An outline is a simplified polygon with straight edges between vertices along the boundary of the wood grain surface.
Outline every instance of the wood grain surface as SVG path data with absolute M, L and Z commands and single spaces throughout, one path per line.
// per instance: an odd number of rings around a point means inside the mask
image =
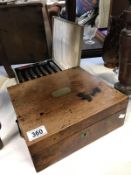
M 55 61 L 62 69 L 66 69 L 78 66 L 80 65 L 81 51 L 82 46 L 83 30 L 82 26 L 77 25 L 76 23 L 65 20 L 61 18 L 55 17 L 54 17 L 53 36 L 53 58 Z
M 109 132 L 123 124 L 125 115 L 123 118 L 119 118 L 119 114 L 125 114 L 128 100 L 127 96 L 112 88 L 107 85 L 85 71 L 78 67 L 77 67 L 44 77 L 29 81 L 9 88 L 8 90 L 15 110 L 18 118 L 19 125 L 26 142 L 32 157 L 36 170 L 38 171 L 46 167 L 54 162 L 59 160 L 69 154 L 85 145 L 90 142 Z M 48 133 L 44 136 L 33 141 L 29 141 L 27 136 L 27 132 L 38 127 L 44 125 Z M 59 90 L 61 90 L 64 88 L 71 89 L 66 94 L 56 97 L 53 96 L 52 93 Z M 78 95 L 81 93 L 88 94 L 93 99 L 89 102 L 87 99 L 83 99 Z M 80 139 L 80 137 L 85 138 L 83 133 L 84 133 L 86 129 L 90 131 L 89 137 L 86 137 L 86 140 Z M 99 88 L 101 92 L 94 94 L 96 95 L 91 95 L 94 88 Z
M 45 23 L 45 9 L 43 4 L 38 2 L 39 3 L 33 2 L 35 3 L 14 4 L 12 4 L 5 6 L 0 6 L 0 33 L 2 42 L 4 46 L 7 57 L 10 64 L 16 64 L 34 62 L 41 61 L 41 60 L 49 58 L 49 53 L 47 40 L 44 21 Z M 1 64 L 3 60 L 0 60 Z M 43 13 L 44 10 L 44 15 Z M 7 58 L 2 58 L 5 59 Z

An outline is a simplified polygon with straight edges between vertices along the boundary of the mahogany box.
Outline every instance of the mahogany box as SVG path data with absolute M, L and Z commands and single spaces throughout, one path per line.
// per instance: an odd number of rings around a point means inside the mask
M 34 164 L 36 171 L 39 171 L 70 154 L 86 145 L 102 136 L 123 125 L 128 101 L 128 97 L 117 90 L 111 87 L 79 67 L 79 60 L 75 59 L 77 56 L 73 58 L 73 54 L 80 55 L 77 46 L 80 45 L 81 28 L 75 24 L 64 21 L 56 18 L 54 22 L 54 27 L 56 24 L 61 32 L 56 31 L 53 38 L 56 42 L 58 46 L 54 50 L 54 55 L 59 57 L 61 60 L 60 64 L 66 60 L 61 61 L 65 54 L 67 62 L 61 65 L 66 65 L 65 70 L 49 75 L 19 84 L 8 89 L 17 117 L 21 133 L 25 140 Z M 68 67 L 67 65 L 70 61 L 71 57 L 75 62 L 75 66 Z M 75 26 L 68 32 L 69 36 L 66 36 L 69 26 Z M 65 34 L 65 38 L 62 37 L 62 30 Z M 71 46 L 67 41 L 71 40 Z M 60 54 L 56 51 L 60 47 L 62 48 L 58 50 Z M 69 52 L 65 52 L 66 49 L 71 51 Z M 80 42 L 76 42 L 77 39 Z M 75 51 L 76 48 L 77 54 Z

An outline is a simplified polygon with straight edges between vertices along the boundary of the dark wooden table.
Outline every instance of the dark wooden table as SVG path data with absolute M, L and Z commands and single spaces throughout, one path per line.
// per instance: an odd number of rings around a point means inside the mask
M 83 41 L 82 52 L 81 58 L 95 57 L 99 57 L 102 56 L 103 52 L 103 42 L 101 41 L 96 37 L 93 39 L 95 42 L 95 43 L 91 45 L 87 44 Z

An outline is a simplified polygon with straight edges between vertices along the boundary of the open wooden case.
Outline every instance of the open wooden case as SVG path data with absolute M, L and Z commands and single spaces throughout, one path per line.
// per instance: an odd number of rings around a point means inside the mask
M 49 58 L 39 62 L 32 64 L 20 67 L 15 69 L 16 79 L 17 77 L 18 82 L 22 82 L 37 78 L 43 76 L 50 74 L 55 73 L 61 70 L 64 70 L 69 68 L 78 66 L 80 65 L 81 49 L 81 40 L 83 32 L 83 31 L 82 27 L 74 23 L 68 21 L 68 22 L 63 19 L 56 17 L 54 17 L 53 37 L 52 42 L 53 40 L 53 44 L 52 52 L 53 54 L 52 58 L 49 59 Z M 72 31 L 74 31 L 73 35 L 72 36 Z
M 43 60 L 51 58 L 51 34 L 47 13 L 46 6 L 43 1 L 31 2 L 28 1 L 23 3 L 17 3 L 17 0 L 16 2 L 3 5 L 0 5 L 0 60 L 0 64 L 3 64 L 9 76 L 10 77 L 14 77 L 14 74 L 11 68 L 11 65 L 16 64 L 21 64 L 37 62 Z
M 81 45 L 82 31 L 81 27 L 73 23 L 58 18 L 54 18 L 54 34 L 53 39 L 54 43 L 54 47 L 53 47 L 55 62 L 64 70 L 53 74 L 13 86 L 8 89 L 12 103 L 16 112 L 17 117 L 21 133 L 26 143 L 33 161 L 36 171 L 39 171 L 70 154 L 86 145 L 113 130 L 123 125 L 125 117 L 128 100 L 127 96 L 114 89 L 79 67 L 80 47 Z

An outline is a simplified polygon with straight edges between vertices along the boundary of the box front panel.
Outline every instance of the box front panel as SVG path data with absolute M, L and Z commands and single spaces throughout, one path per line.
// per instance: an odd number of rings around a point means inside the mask
M 89 126 L 89 127 L 84 129 L 79 132 L 78 132 L 51 146 L 48 148 L 42 150 L 44 151 L 39 152 L 34 154 L 30 148 L 29 146 L 29 148 L 30 154 L 31 152 L 32 159 L 37 172 L 43 169 L 61 159 L 79 149 L 83 147 L 88 144 L 104 135 L 121 126 L 122 124 L 123 126 L 125 115 L 126 109 L 124 110 L 119 112 L 105 119 L 100 121 L 93 125 Z M 37 147 L 37 145 L 33 145 L 36 147 Z

